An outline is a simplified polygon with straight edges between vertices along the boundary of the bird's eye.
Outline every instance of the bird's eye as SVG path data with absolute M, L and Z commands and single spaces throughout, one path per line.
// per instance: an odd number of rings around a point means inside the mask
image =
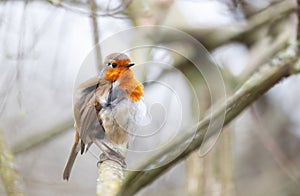
M 117 64 L 116 63 L 112 63 L 112 67 L 115 68 L 117 67 Z

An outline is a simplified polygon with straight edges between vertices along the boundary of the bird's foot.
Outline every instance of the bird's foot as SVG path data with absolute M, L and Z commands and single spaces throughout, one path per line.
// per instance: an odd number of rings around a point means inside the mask
M 116 152 L 112 154 L 106 153 L 102 153 L 99 158 L 101 159 L 97 162 L 97 166 L 98 166 L 102 163 L 107 160 L 110 160 L 115 162 L 122 166 L 124 168 L 126 168 L 127 167 L 124 156 L 123 156 L 120 154 Z

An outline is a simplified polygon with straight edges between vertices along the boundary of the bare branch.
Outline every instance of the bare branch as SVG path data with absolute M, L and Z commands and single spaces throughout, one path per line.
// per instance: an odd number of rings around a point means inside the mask
M 98 171 L 97 188 L 97 196 L 115 196 L 118 192 L 121 186 L 122 182 L 124 178 L 124 170 L 121 165 L 116 162 L 109 160 L 107 160 L 100 164 Z
M 94 0 L 88 0 L 88 3 L 90 7 L 90 14 L 92 22 L 93 36 L 94 45 L 96 50 L 96 69 L 100 71 L 100 65 L 102 64 L 101 51 L 99 43 L 99 36 L 98 23 L 96 14 L 95 14 L 97 10 L 97 6 Z
M 40 133 L 38 134 L 31 135 L 16 144 L 12 149 L 13 152 L 16 153 L 21 153 L 36 147 L 40 145 L 44 144 L 49 141 L 60 135 L 69 129 L 73 127 L 74 122 L 73 117 L 72 117 L 52 127 L 48 130 L 44 131 L 37 131 Z
M 60 7 L 72 12 L 83 15 L 90 16 L 91 16 L 91 13 L 89 11 L 89 5 L 80 1 L 76 1 L 66 3 L 66 2 L 59 0 L 46 0 L 54 6 Z M 125 15 L 127 9 L 131 3 L 131 0 L 127 0 L 122 2 L 122 5 L 118 6 L 117 8 L 109 9 L 108 10 L 103 8 L 103 9 L 98 8 L 95 10 L 94 11 L 93 15 L 98 16 L 107 17 L 111 17 L 115 18 L 124 19 L 129 18 Z M 108 1 L 108 7 L 110 2 L 111 1 Z
M 255 40 L 255 33 L 257 29 L 267 24 L 275 24 L 283 18 L 285 18 L 297 9 L 297 4 L 293 1 L 289 0 L 285 0 L 278 3 L 272 5 L 251 17 L 245 22 L 214 28 L 180 28 L 185 32 L 193 36 L 203 44 L 207 50 L 212 50 L 220 46 L 229 42 L 235 41 L 239 41 L 244 43 L 250 46 Z M 155 40 L 158 40 L 158 43 L 166 43 L 178 40 L 170 33 L 167 35 L 162 36 L 159 40 L 156 35 Z

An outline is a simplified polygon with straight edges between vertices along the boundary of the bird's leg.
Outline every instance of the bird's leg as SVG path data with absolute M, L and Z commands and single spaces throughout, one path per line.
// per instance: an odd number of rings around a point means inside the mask
M 106 145 L 105 141 L 100 142 L 110 151 L 110 153 L 114 154 L 111 156 L 113 156 L 119 160 L 121 162 L 117 162 L 124 168 L 126 168 L 126 165 L 125 158 L 119 151 L 114 149 L 107 144 Z
M 125 157 L 119 152 L 118 152 L 110 147 L 109 145 L 104 142 L 101 143 L 108 149 L 116 156 L 120 157 L 120 159 L 125 159 Z
M 99 149 L 104 153 L 102 154 L 101 154 L 99 158 L 100 158 L 99 163 L 98 161 L 97 165 L 102 163 L 103 162 L 107 160 L 111 160 L 116 162 L 120 164 L 123 168 L 126 168 L 125 158 L 122 155 L 111 148 L 106 144 L 103 142 L 99 143 L 98 141 L 94 141 L 94 142 Z M 101 144 L 105 146 L 109 151 L 109 152 L 101 146 Z
M 94 142 L 99 149 L 100 149 L 102 153 L 101 153 L 99 158 L 100 158 L 99 162 L 97 163 L 97 167 L 99 163 L 100 165 L 103 161 L 108 160 L 109 155 L 106 151 L 101 145 L 102 144 L 100 144 L 96 141 L 94 141 Z

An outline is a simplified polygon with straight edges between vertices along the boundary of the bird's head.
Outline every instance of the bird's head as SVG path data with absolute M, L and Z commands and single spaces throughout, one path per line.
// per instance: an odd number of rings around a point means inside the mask
M 114 82 L 120 78 L 124 73 L 130 69 L 134 64 L 126 54 L 122 53 L 112 53 L 106 57 L 104 63 L 105 67 L 102 72 L 104 78 L 113 82 Z

